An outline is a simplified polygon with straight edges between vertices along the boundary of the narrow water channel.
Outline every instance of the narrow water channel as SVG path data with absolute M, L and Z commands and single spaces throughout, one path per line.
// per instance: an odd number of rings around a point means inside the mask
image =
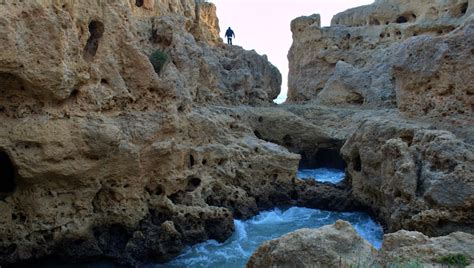
M 296 207 L 292 207 L 287 209 L 276 209 L 264 212 L 246 221 L 235 220 L 236 231 L 234 232 L 233 236 L 223 243 L 219 243 L 211 240 L 194 246 L 187 249 L 184 253 L 174 260 L 164 265 L 150 265 L 149 267 L 218 267 L 240 268 L 244 267 L 251 254 L 265 241 L 273 239 L 301 228 L 317 228 L 325 225 L 332 224 L 339 219 L 345 220 L 351 223 L 359 234 L 371 243 L 377 248 L 381 247 L 383 232 L 382 227 L 378 224 L 365 213 L 357 212 L 347 212 L 343 213 Z M 303 170 L 298 171 L 298 177 L 302 179 L 313 179 L 326 182 L 337 183 L 344 179 L 344 172 L 339 170 L 329 169 L 321 168 L 323 169 Z
M 301 228 L 316 228 L 333 223 L 339 219 L 350 221 L 360 235 L 373 244 L 376 248 L 380 248 L 383 234 L 382 227 L 375 222 L 365 213 L 353 212 L 343 213 L 296 207 L 292 207 L 285 210 L 276 209 L 271 211 L 263 212 L 251 219 L 246 221 L 235 220 L 236 231 L 234 232 L 233 236 L 223 243 L 219 243 L 211 240 L 191 247 L 176 259 L 164 265 L 151 265 L 148 267 L 240 267 L 244 267 L 251 254 L 257 249 L 259 245 L 265 241 L 279 237 L 285 234 Z

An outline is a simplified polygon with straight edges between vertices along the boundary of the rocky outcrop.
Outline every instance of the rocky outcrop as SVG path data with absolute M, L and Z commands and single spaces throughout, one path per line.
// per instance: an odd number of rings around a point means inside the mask
M 472 49 L 473 37 L 473 1 L 428 1 L 380 0 L 371 5 L 361 7 L 342 12 L 333 18 L 331 27 L 321 28 L 317 15 L 297 18 L 292 22 L 293 44 L 288 56 L 290 61 L 289 96 L 285 109 L 294 113 L 313 124 L 324 127 L 324 132 L 344 145 L 341 151 L 347 166 L 347 183 L 351 185 L 353 196 L 376 215 L 385 225 L 390 232 L 402 229 L 417 230 L 429 235 L 444 235 L 454 231 L 474 232 L 473 209 L 474 184 L 472 179 L 474 172 L 473 160 L 472 93 L 474 89 L 469 81 L 474 70 Z M 313 146 L 321 149 L 323 143 Z
M 399 231 L 395 233 L 385 235 L 381 250 L 377 251 L 365 240 L 359 236 L 348 222 L 338 221 L 334 224 L 315 229 L 302 229 L 291 233 L 277 239 L 266 242 L 256 250 L 247 263 L 247 267 L 345 267 L 362 266 L 366 267 L 379 266 L 386 267 L 397 266 L 410 266 L 433 267 L 467 265 L 474 263 L 474 235 L 458 232 L 442 237 L 430 238 L 418 232 Z
M 185 246 L 210 239 L 223 241 L 233 233 L 233 217 L 244 218 L 278 202 L 286 203 L 297 202 L 300 187 L 293 177 L 300 157 L 280 146 L 258 139 L 238 115 L 219 105 L 268 105 L 279 94 L 281 77 L 277 69 L 255 52 L 216 43 L 217 31 L 213 5 L 206 3 L 197 18 L 195 1 L 145 1 L 115 1 L 108 3 L 101 1 L 34 1 L 24 2 L 10 1 L 0 4 L 0 49 L 0 264 L 8 264 L 48 257 L 77 261 L 107 257 L 128 265 L 137 265 L 151 261 L 163 262 L 179 254 Z M 157 72 L 149 56 L 157 50 L 167 59 Z
M 146 262 L 164 262 L 176 256 L 185 246 L 209 239 L 224 241 L 233 231 L 233 218 L 248 218 L 261 210 L 280 205 L 295 205 L 336 210 L 370 209 L 392 230 L 415 229 L 432 234 L 442 234 L 456 230 L 472 231 L 472 126 L 452 128 L 470 121 L 471 88 L 464 78 L 470 73 L 471 3 L 461 9 L 458 18 L 451 14 L 402 23 L 354 28 L 341 14 L 337 27 L 321 29 L 318 15 L 298 19 L 291 24 L 296 41 L 290 53 L 290 102 L 314 99 L 308 104 L 276 107 L 271 103 L 280 91 L 281 76 L 276 68 L 256 52 L 220 44 L 214 5 L 190 0 L 64 1 L 10 1 L 0 4 L 0 236 L 0 265 L 52 257 L 78 261 L 107 257 L 126 265 L 140 265 Z M 297 166 L 339 165 L 348 167 L 348 179 L 338 186 L 295 179 Z M 450 66 L 459 72 L 447 77 Z M 420 23 L 439 21 L 439 26 Z M 422 66 L 411 58 L 421 58 Z M 338 154 L 342 144 L 344 159 Z
M 351 180 L 353 193 L 355 198 L 373 209 L 385 222 L 391 232 L 402 229 L 419 230 L 430 235 L 441 235 L 460 230 L 473 233 L 474 219 L 472 200 L 474 196 L 474 182 L 472 174 L 474 174 L 474 147 L 470 144 L 464 142 L 448 131 L 430 130 L 418 124 L 412 124 L 401 121 L 387 120 L 367 120 L 347 141 L 341 151 L 348 164 L 347 172 Z
M 255 251 L 247 263 L 247 267 L 251 268 L 256 267 L 349 267 L 352 265 L 360 263 L 367 263 L 372 260 L 376 250 L 365 240 L 358 235 L 350 223 L 340 220 L 334 224 L 325 226 L 317 229 L 301 229 L 286 235 L 280 238 L 268 241 L 264 243 Z
M 428 237 L 418 232 L 411 232 L 402 230 L 395 233 L 385 235 L 382 248 L 378 255 L 377 260 L 381 265 L 392 263 L 417 263 L 427 267 L 432 266 L 436 267 L 443 266 L 465 266 L 472 267 L 474 260 L 474 235 L 460 232 L 455 232 L 449 235 L 440 237 Z
M 446 109 L 440 113 L 460 114 L 465 115 L 471 96 L 463 80 L 472 70 L 471 57 L 472 29 L 472 9 L 467 0 L 442 2 L 424 1 L 399 1 L 387 0 L 346 11 L 335 16 L 330 27 L 320 28 L 318 21 L 307 17 L 296 18 L 292 23 L 292 29 L 294 42 L 288 56 L 290 63 L 288 102 L 296 102 L 312 100 L 320 104 L 345 106 L 349 105 L 369 107 L 392 107 L 396 105 L 405 113 L 412 100 L 402 101 L 411 92 L 410 96 L 417 94 L 421 99 L 425 99 L 423 105 L 438 106 L 435 110 Z M 443 108 L 432 99 L 452 99 L 454 104 Z M 457 74 L 449 78 L 444 75 L 452 72 Z M 427 82 L 431 77 L 433 82 Z M 455 105 L 462 107 L 454 109 Z M 468 111 L 469 117 L 473 111 Z M 455 68 L 450 70 L 442 68 Z

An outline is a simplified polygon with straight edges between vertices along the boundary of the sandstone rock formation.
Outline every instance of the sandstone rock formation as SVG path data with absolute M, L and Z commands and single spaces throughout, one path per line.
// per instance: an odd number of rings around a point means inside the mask
M 401 230 L 395 233 L 388 234 L 384 236 L 384 242 L 382 248 L 377 257 L 377 261 L 381 264 L 398 263 L 407 263 L 414 262 L 422 265 L 426 267 L 432 266 L 436 267 L 443 266 L 457 266 L 452 263 L 445 263 L 448 256 L 463 256 L 469 268 L 474 265 L 474 235 L 461 232 L 455 232 L 447 236 L 437 237 L 428 237 L 418 232 L 410 232 Z
M 342 12 L 333 18 L 331 27 L 321 27 L 317 15 L 297 18 L 291 23 L 294 41 L 289 53 L 290 66 L 288 104 L 283 108 L 313 125 L 322 126 L 323 132 L 313 127 L 313 134 L 300 135 L 294 130 L 286 130 L 278 136 L 290 135 L 293 140 L 301 141 L 299 148 L 306 142 L 299 137 L 310 136 L 329 137 L 339 141 L 331 146 L 324 142 L 313 139 L 313 152 L 328 147 L 338 150 L 337 144 L 344 144 L 341 152 L 347 164 L 347 183 L 351 185 L 353 198 L 373 212 L 390 232 L 402 229 L 417 230 L 429 235 L 443 235 L 455 231 L 473 232 L 474 164 L 473 158 L 474 153 L 473 96 L 472 76 L 474 72 L 473 49 L 474 10 L 472 1 L 428 1 L 378 0 L 373 4 Z M 266 138 L 285 145 L 272 135 L 267 134 Z
M 386 222 L 389 231 L 394 231 L 402 229 L 415 230 L 420 230 L 429 235 L 447 234 L 459 230 L 474 233 L 474 213 L 472 201 L 474 197 L 474 148 L 472 144 L 464 142 L 448 131 L 436 130 L 429 130 L 421 125 L 393 120 L 368 120 L 348 139 L 342 150 L 343 156 L 349 164 L 347 171 L 350 178 L 354 197 L 358 200 L 374 209 L 382 220 Z
M 257 267 L 347 267 L 359 263 L 367 263 L 372 261 L 376 251 L 369 242 L 360 237 L 350 223 L 340 220 L 334 224 L 325 226 L 317 229 L 301 229 L 286 235 L 280 238 L 268 241 L 259 247 L 256 252 L 252 255 L 247 264 L 248 268 Z
M 247 267 L 369 267 L 409 267 L 413 266 L 422 267 L 440 267 L 445 265 L 446 257 L 460 255 L 469 264 L 474 263 L 474 235 L 465 233 L 456 232 L 447 236 L 431 238 L 417 232 L 400 231 L 385 235 L 383 245 L 380 251 L 376 251 L 368 242 L 359 236 L 348 222 L 338 221 L 334 224 L 315 229 L 301 229 L 274 240 L 266 242 L 256 250 L 247 263 Z
M 471 47 L 472 41 L 472 7 L 467 0 L 459 1 L 401 1 L 386 0 L 340 13 L 333 18 L 332 27 L 320 28 L 319 22 L 311 17 L 302 17 L 292 21 L 292 27 L 294 42 L 288 56 L 290 65 L 288 102 L 306 101 L 312 99 L 318 103 L 330 105 L 351 105 L 369 107 L 396 107 L 410 115 L 416 110 L 416 116 L 440 116 L 444 113 L 459 115 L 465 119 L 473 115 L 470 105 L 472 99 L 471 90 L 464 80 L 473 72 Z M 444 102 L 451 103 L 443 106 Z
M 211 104 L 268 104 L 279 94 L 281 78 L 278 70 L 255 52 L 217 44 L 218 32 L 214 6 L 205 3 L 201 11 L 194 1 L 99 1 L 9 1 L 0 4 L 0 94 L 0 264 L 7 264 L 53 256 L 71 261 L 100 257 L 108 257 L 127 264 L 135 265 L 149 261 L 165 261 L 177 255 L 186 245 L 210 239 L 225 240 L 233 232 L 233 217 L 248 217 L 257 212 L 262 204 L 272 204 L 276 200 L 287 198 L 282 202 L 290 202 L 296 186 L 293 180 L 299 157 L 283 148 L 256 138 L 248 127 L 234 114 L 225 112 L 225 108 L 203 106 Z M 168 61 L 158 75 L 147 57 L 158 49 L 167 55 Z
M 261 210 L 280 205 L 295 205 L 335 210 L 365 209 L 373 213 L 391 232 L 404 228 L 436 235 L 460 230 L 473 233 L 473 160 L 472 87 L 469 82 L 472 71 L 472 1 L 430 1 L 414 2 L 378 1 L 373 5 L 339 14 L 334 20 L 334 28 L 320 28 L 319 15 L 301 18 L 292 23 L 295 41 L 290 52 L 289 104 L 277 107 L 271 103 L 280 91 L 281 76 L 276 68 L 255 52 L 221 44 L 214 5 L 190 0 L 66 1 L 5 1 L 0 6 L 0 264 L 19 263 L 49 257 L 78 261 L 106 257 L 127 265 L 140 265 L 146 262 L 164 262 L 178 255 L 185 246 L 209 239 L 224 241 L 233 231 L 233 218 L 247 218 Z M 322 166 L 347 167 L 347 181 L 337 185 L 297 180 L 294 175 L 298 167 Z M 167 59 L 157 73 L 149 57 L 157 51 Z M 303 100 L 312 100 L 303 104 L 291 104 Z

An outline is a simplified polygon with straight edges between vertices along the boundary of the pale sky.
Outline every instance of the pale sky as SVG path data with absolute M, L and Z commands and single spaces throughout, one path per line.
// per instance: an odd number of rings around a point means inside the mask
M 332 16 L 350 8 L 373 3 L 373 0 L 209 0 L 217 6 L 217 14 L 220 22 L 221 36 L 224 40 L 225 31 L 229 26 L 234 30 L 236 37 L 233 41 L 233 45 L 238 45 L 249 50 L 254 49 L 260 54 L 266 54 L 271 62 L 281 71 L 283 80 L 281 97 L 280 95 L 279 99 L 286 98 L 287 86 L 288 64 L 287 55 L 292 43 L 292 37 L 290 29 L 290 23 L 294 18 L 305 15 L 305 16 L 317 13 L 321 15 L 322 26 L 329 26 Z

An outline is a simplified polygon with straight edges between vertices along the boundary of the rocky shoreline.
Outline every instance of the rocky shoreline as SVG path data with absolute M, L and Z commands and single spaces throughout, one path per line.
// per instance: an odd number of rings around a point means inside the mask
M 177 256 L 186 246 L 210 239 L 225 241 L 234 231 L 233 218 L 245 219 L 269 208 L 292 205 L 339 211 L 367 211 L 382 223 L 387 232 L 406 230 L 437 236 L 460 231 L 474 234 L 474 159 L 473 88 L 470 82 L 473 71 L 474 3 L 470 0 L 444 2 L 395 0 L 378 0 L 373 4 L 337 14 L 330 27 L 321 28 L 317 15 L 295 19 L 292 24 L 294 42 L 290 51 L 289 100 L 281 106 L 271 103 L 280 93 L 281 75 L 265 56 L 221 43 L 214 5 L 191 0 L 141 1 L 67 1 L 63 3 L 39 0 L 32 2 L 10 1 L 0 5 L 0 173 L 0 264 L 17 264 L 47 258 L 65 259 L 72 262 L 108 258 L 122 264 L 138 266 L 151 262 L 165 262 Z M 334 185 L 296 179 L 298 166 L 313 167 L 319 165 L 346 168 L 346 178 L 342 184 Z M 161 65 L 151 56 L 154 52 L 165 59 Z

